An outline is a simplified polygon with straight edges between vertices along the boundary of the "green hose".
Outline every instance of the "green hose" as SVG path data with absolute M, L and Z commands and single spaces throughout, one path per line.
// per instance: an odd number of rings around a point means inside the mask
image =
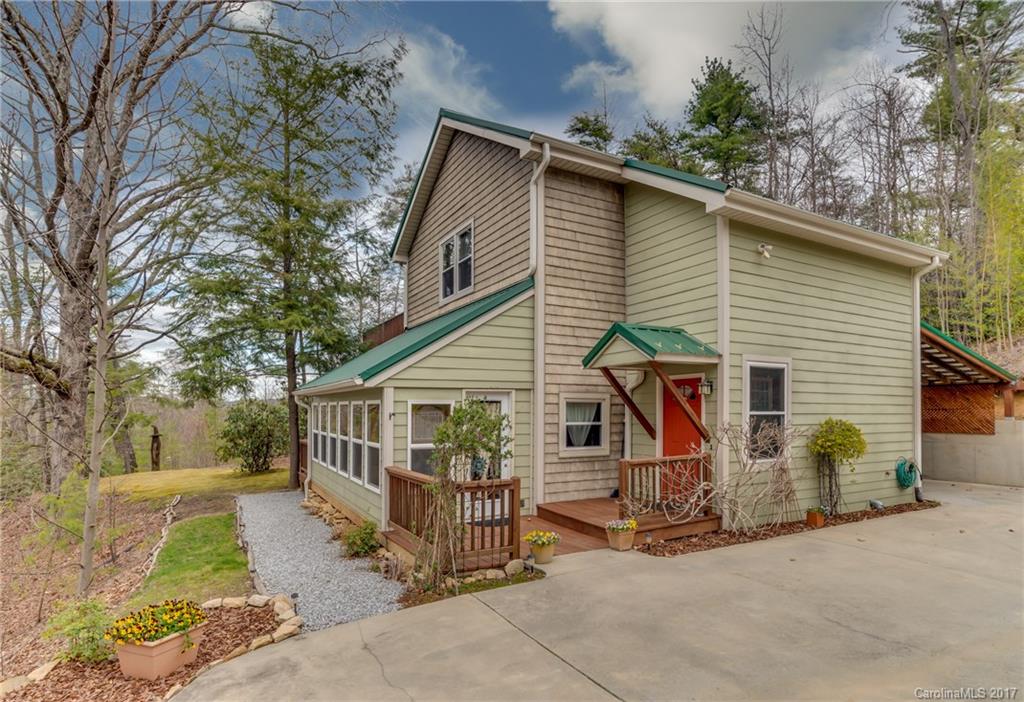
M 898 484 L 901 489 L 906 489 L 915 485 L 918 468 L 914 461 L 901 456 L 896 463 L 896 476 Z

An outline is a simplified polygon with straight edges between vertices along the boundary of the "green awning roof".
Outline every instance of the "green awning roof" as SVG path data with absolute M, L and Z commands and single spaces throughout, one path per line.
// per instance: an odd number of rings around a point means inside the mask
M 658 355 L 716 358 L 720 355 L 717 350 L 681 328 L 619 322 L 614 322 L 583 359 L 583 366 L 588 367 L 617 337 L 621 338 L 650 360 L 655 360 Z
M 439 340 L 445 337 L 532 288 L 534 279 L 528 278 L 523 281 L 409 329 L 403 333 L 367 351 L 335 369 L 297 388 L 297 392 L 308 394 L 314 390 L 350 381 L 360 385 Z
M 973 359 L 983 364 L 994 372 L 995 375 L 1002 376 L 1002 379 L 1008 382 L 1013 382 L 1018 379 L 1016 375 L 973 350 L 958 341 L 925 321 L 921 320 L 921 328 L 933 334 L 949 344 L 964 355 Z

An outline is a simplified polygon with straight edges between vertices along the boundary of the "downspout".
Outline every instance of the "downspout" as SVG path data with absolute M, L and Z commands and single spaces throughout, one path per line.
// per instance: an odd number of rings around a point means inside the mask
M 296 404 L 306 410 L 307 414 L 307 453 L 306 458 L 307 464 L 306 468 L 307 476 L 303 483 L 304 499 L 308 499 L 309 487 L 312 475 L 312 468 L 309 459 L 311 449 L 310 442 L 310 414 L 311 410 L 310 406 L 302 401 L 299 396 L 293 394 Z
M 624 423 L 623 458 L 633 458 L 632 453 L 632 415 L 630 411 L 624 411 Z M 627 378 L 632 377 L 627 383 L 624 388 L 628 396 L 632 397 L 634 391 L 645 381 L 646 371 L 640 370 L 635 374 L 627 374 Z
M 531 495 L 534 510 L 544 497 L 545 404 L 545 337 L 544 228 L 544 174 L 550 162 L 550 144 L 542 143 L 542 159 L 535 167 L 530 180 L 530 255 L 528 276 L 534 276 L 534 317 L 533 416 L 532 440 L 533 456 L 533 480 Z
M 914 271 L 912 288 L 913 298 L 913 430 L 913 454 L 918 466 L 914 487 L 916 501 L 924 501 L 921 477 L 923 466 L 922 455 L 923 447 L 922 443 L 921 398 L 921 352 L 920 345 L 921 341 L 920 314 L 920 281 L 924 275 L 935 270 L 941 266 L 941 260 L 939 256 L 932 256 L 931 263 Z

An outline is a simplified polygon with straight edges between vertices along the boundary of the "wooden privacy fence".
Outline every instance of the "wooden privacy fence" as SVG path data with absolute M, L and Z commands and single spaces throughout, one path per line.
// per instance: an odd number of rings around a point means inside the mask
M 619 511 L 620 519 L 629 515 L 636 517 L 663 511 L 669 520 L 674 521 L 711 513 L 711 475 L 709 454 L 700 453 L 687 455 L 619 460 Z
M 519 477 L 456 482 L 456 508 L 463 518 L 463 539 L 456 553 L 456 564 L 459 572 L 501 567 L 510 561 L 520 557 L 520 481 Z M 430 508 L 435 497 L 429 487 L 435 478 L 390 465 L 386 470 L 388 478 L 388 522 L 390 529 L 397 531 L 418 547 L 421 540 L 430 536 L 425 533 Z

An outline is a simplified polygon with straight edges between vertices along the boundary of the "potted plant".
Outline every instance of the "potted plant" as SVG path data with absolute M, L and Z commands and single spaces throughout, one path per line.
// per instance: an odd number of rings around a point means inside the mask
M 606 533 L 610 548 L 619 551 L 626 551 L 631 550 L 634 542 L 634 538 L 637 528 L 637 521 L 631 517 L 627 519 L 617 519 L 606 522 Z
M 820 506 L 812 508 L 809 508 L 806 513 L 806 524 L 813 528 L 819 528 L 824 526 L 825 524 L 826 513 L 824 508 Z
M 195 661 L 198 653 L 198 647 L 203 638 L 207 615 L 198 604 L 184 600 L 166 600 L 156 605 L 151 605 L 117 620 L 107 629 L 104 638 L 115 644 L 121 671 L 125 676 L 155 680 Z
M 523 537 L 523 540 L 530 544 L 531 553 L 536 564 L 543 564 L 550 563 L 554 556 L 555 545 L 560 542 L 560 536 L 557 532 L 541 530 L 532 530 Z

